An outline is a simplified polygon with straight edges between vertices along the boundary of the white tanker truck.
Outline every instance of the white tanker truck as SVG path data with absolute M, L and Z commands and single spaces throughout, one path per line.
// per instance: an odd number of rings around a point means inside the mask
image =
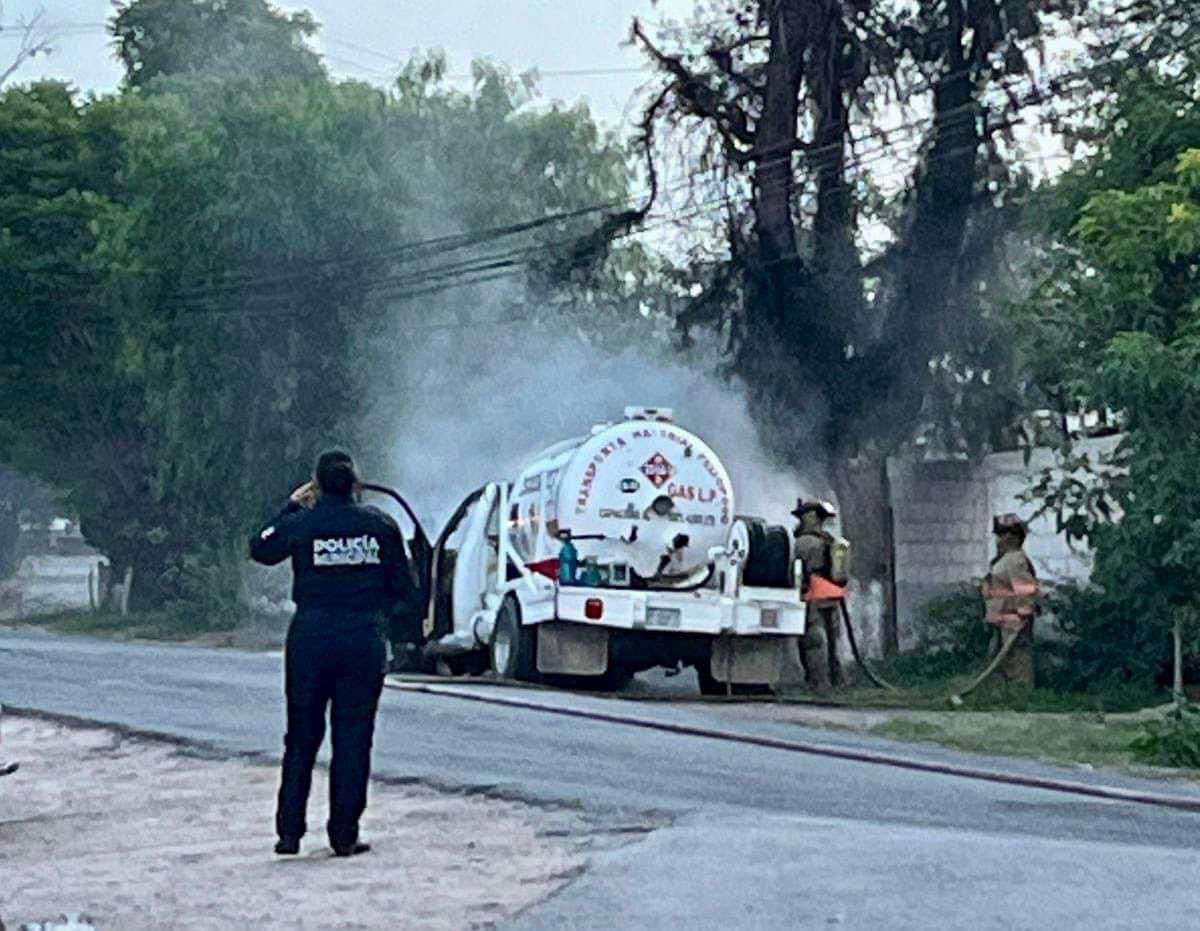
M 788 529 L 738 515 L 730 477 L 717 455 L 696 435 L 676 425 L 667 409 L 627 408 L 624 421 L 594 427 L 589 434 L 551 446 L 531 461 L 512 482 L 493 482 L 475 491 L 462 502 L 432 547 L 430 577 L 431 600 L 425 623 L 426 650 L 458 672 L 492 670 L 502 677 L 526 681 L 548 676 L 592 677 L 596 683 L 614 688 L 645 668 L 695 666 L 703 693 L 722 694 L 765 689 L 779 680 L 795 638 L 805 631 L 805 613 Z

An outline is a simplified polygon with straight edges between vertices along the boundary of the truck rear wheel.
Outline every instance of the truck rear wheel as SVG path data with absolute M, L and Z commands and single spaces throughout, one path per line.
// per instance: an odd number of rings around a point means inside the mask
M 536 641 L 537 633 L 534 628 L 522 625 L 520 607 L 515 597 L 509 596 L 505 598 L 497 614 L 489 649 L 492 669 L 499 677 L 523 681 L 532 681 L 536 676 Z

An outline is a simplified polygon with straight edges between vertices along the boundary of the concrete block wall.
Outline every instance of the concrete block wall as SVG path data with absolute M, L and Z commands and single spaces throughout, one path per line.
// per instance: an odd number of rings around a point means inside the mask
M 986 478 L 970 462 L 950 461 L 917 462 L 894 460 L 889 463 L 895 545 L 895 591 L 900 646 L 902 650 L 912 645 L 912 617 L 924 603 L 958 582 L 978 575 L 988 559 L 986 538 L 979 535 L 978 527 L 987 520 L 991 493 Z
M 993 553 L 991 525 L 992 515 L 1013 512 L 1029 520 L 1036 506 L 1021 501 L 1021 496 L 1043 470 L 1056 464 L 1053 450 L 1036 449 L 1027 465 L 1021 452 L 994 453 L 979 464 L 961 460 L 929 461 L 890 460 L 888 466 L 894 520 L 896 608 L 901 650 L 913 645 L 913 621 L 926 601 L 957 585 L 983 577 Z M 1073 547 L 1057 532 L 1053 515 L 1031 521 L 1026 549 L 1043 579 L 1084 581 L 1091 572 L 1091 554 L 1078 545 Z M 1111 451 L 1118 441 L 1117 437 L 1083 441 L 1079 446 L 1093 457 Z

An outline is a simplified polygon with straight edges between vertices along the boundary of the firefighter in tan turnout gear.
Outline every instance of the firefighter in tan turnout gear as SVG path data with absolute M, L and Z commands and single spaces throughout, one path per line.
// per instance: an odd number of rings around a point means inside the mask
M 998 654 L 1010 639 L 1014 641 L 996 671 L 1005 681 L 1030 687 L 1034 686 L 1033 645 L 1033 622 L 1038 610 L 1039 587 L 1034 567 L 1022 548 L 1027 532 L 1024 524 L 1015 513 L 994 516 L 993 529 L 997 542 L 997 553 L 981 586 L 986 608 L 985 621 L 996 628 L 993 656 Z
M 843 678 L 838 653 L 838 640 L 840 625 L 838 599 L 844 597 L 842 570 L 835 566 L 835 547 L 841 542 L 825 529 L 826 522 L 836 516 L 836 510 L 829 502 L 799 500 L 792 514 L 798 522 L 794 532 L 795 554 L 803 563 L 802 591 L 808 604 L 806 631 L 800 642 L 801 659 L 810 688 L 818 693 L 826 693 L 834 686 L 843 685 Z

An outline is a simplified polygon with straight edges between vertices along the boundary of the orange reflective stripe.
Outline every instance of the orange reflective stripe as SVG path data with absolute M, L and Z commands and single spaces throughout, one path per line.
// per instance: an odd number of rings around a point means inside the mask
M 984 598 L 1035 597 L 1040 594 L 1040 588 L 1036 582 L 1016 581 L 1010 586 L 993 583 L 984 585 Z

